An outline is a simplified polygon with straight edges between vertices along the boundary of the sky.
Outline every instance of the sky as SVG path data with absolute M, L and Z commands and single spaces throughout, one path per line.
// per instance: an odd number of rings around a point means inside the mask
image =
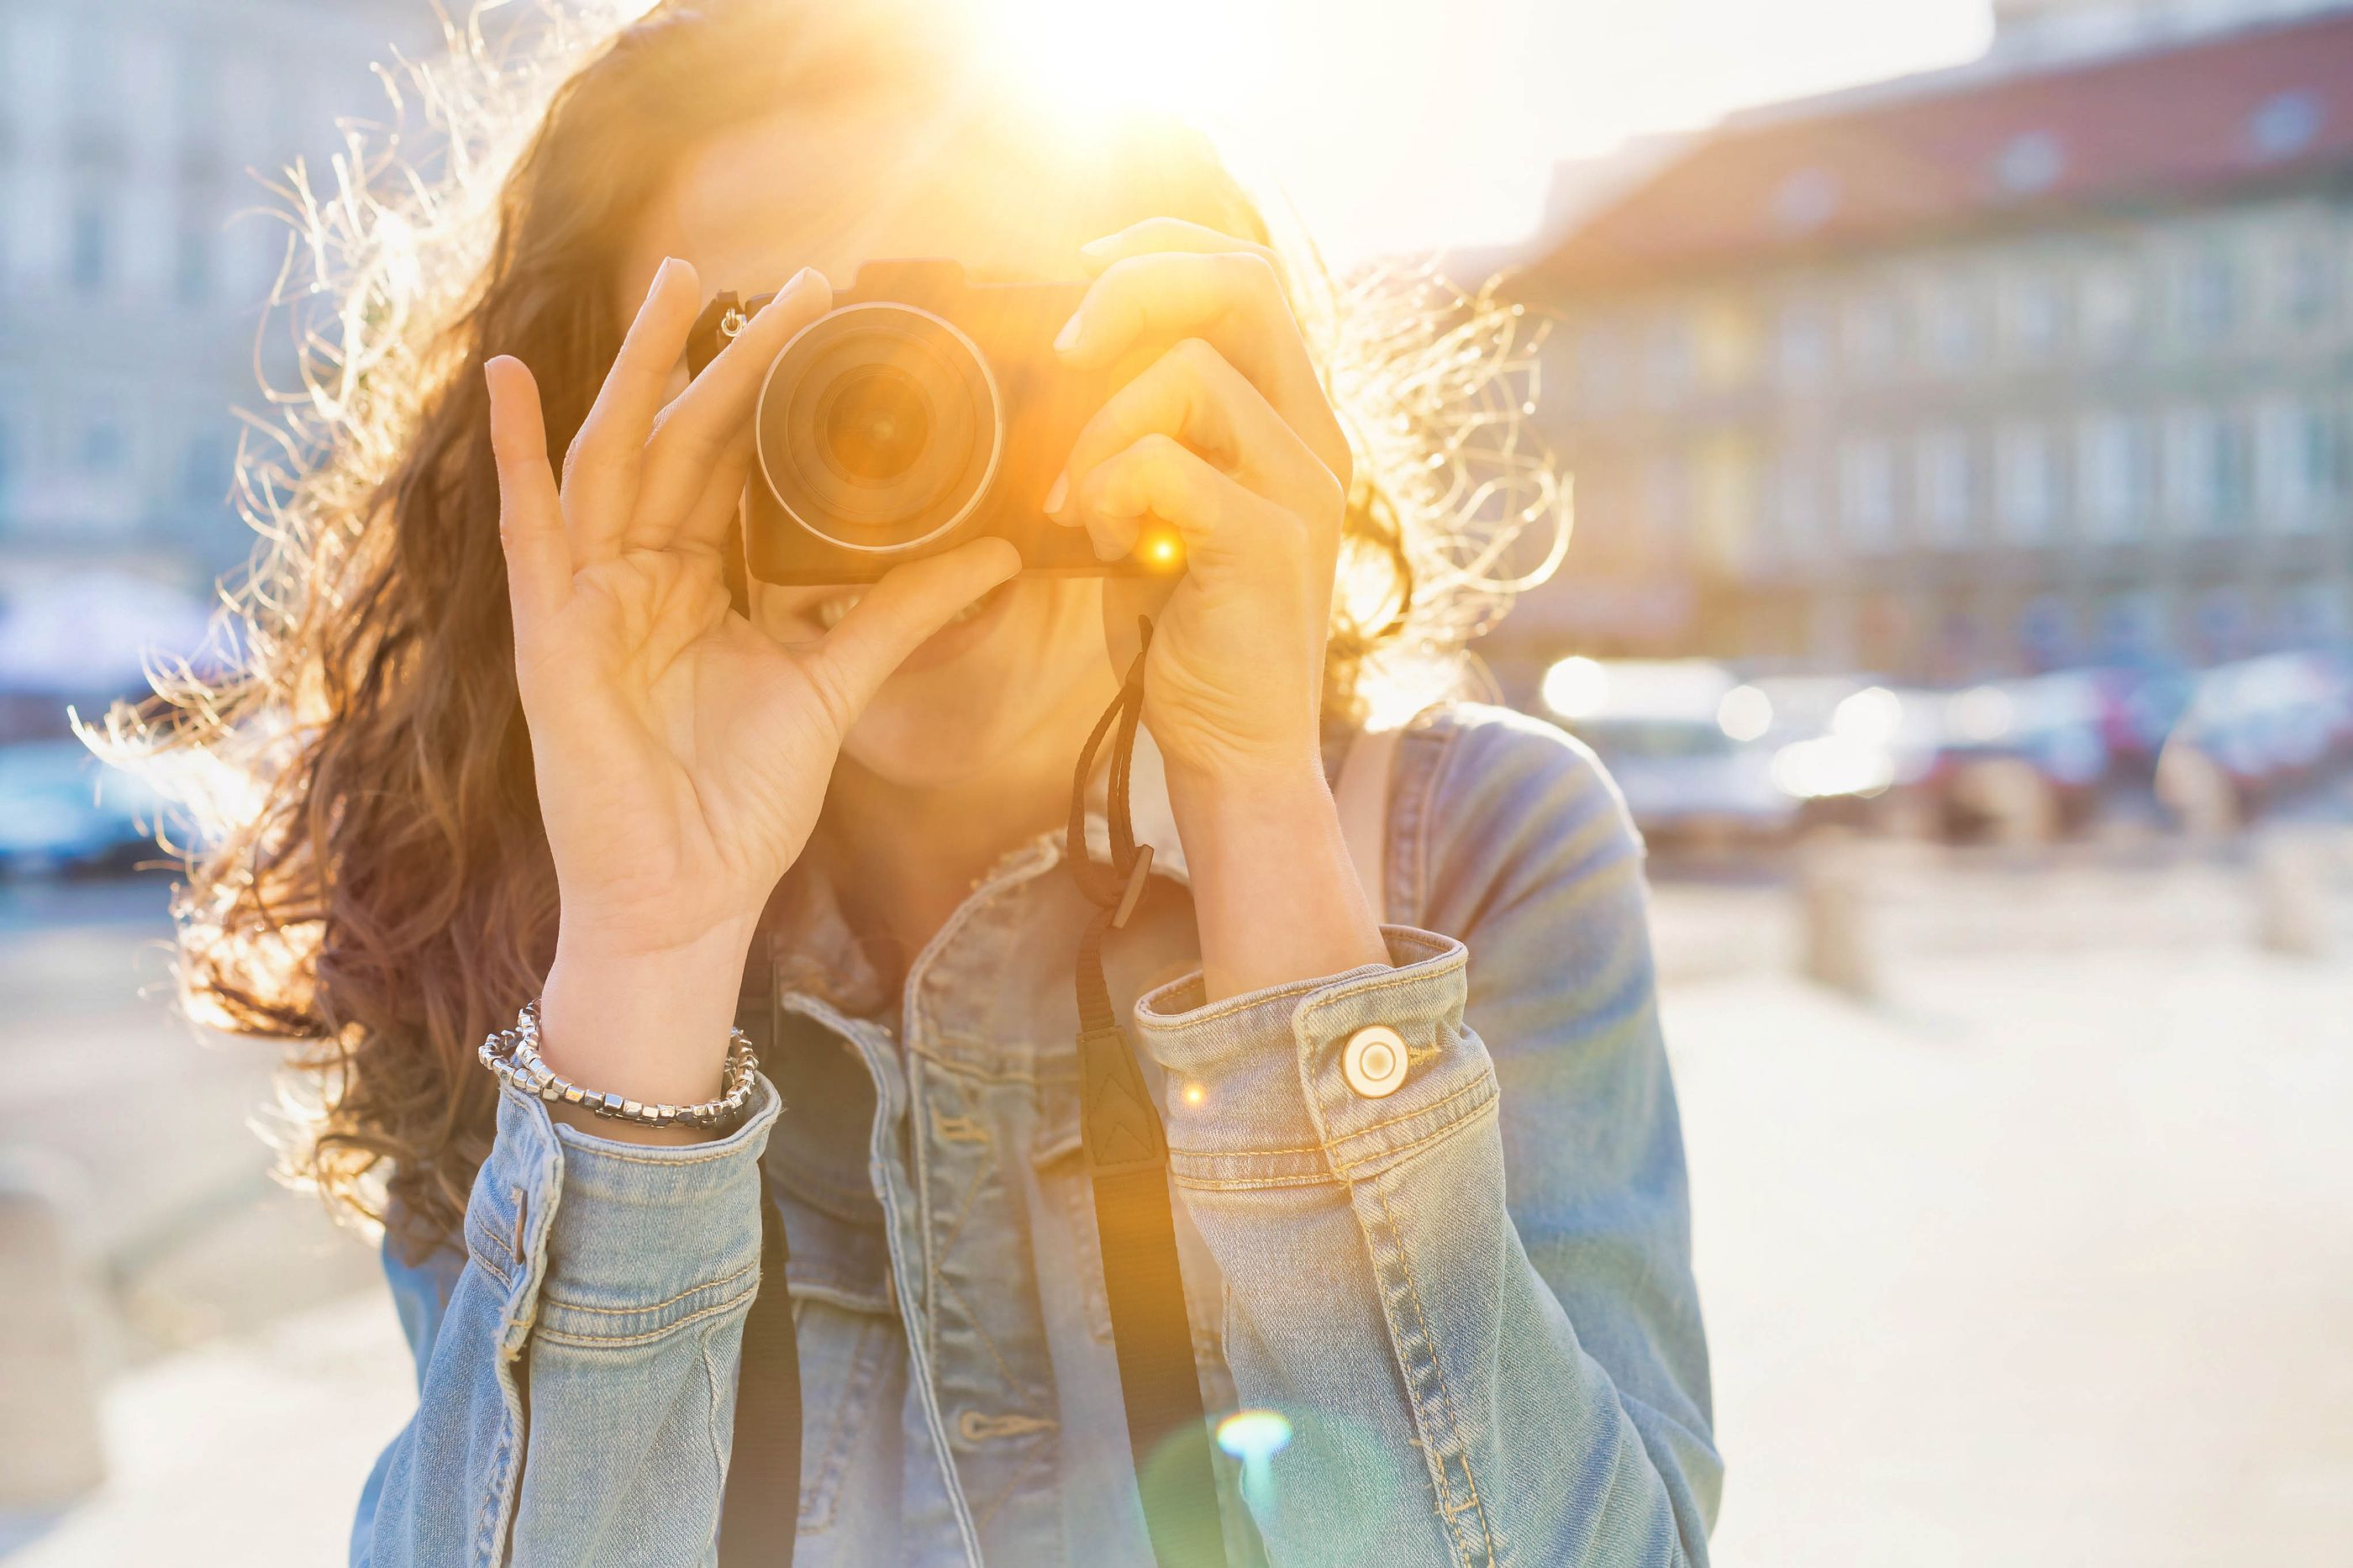
M 1732 110 L 1962 61 L 1981 52 L 1990 34 L 1989 0 L 1184 0 L 1175 7 L 1103 0 L 982 0 L 1003 14 L 1003 34 L 1050 92 L 1090 83 L 1092 90 L 1172 104 L 1213 125 L 1254 173 L 1282 187 L 1328 255 L 1342 262 L 1374 254 L 1509 242 L 1534 230 L 1555 162 L 1605 153 L 1631 135 L 1702 127 Z

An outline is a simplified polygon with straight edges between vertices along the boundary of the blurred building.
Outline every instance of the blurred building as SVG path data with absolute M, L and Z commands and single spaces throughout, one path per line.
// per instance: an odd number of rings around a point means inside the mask
M 431 35 L 423 0 L 6 0 L 0 4 L 0 603 L 96 570 L 126 571 L 196 588 L 245 556 L 252 542 L 229 504 L 238 409 L 261 407 L 260 369 L 283 384 L 291 344 L 262 339 L 260 308 L 287 251 L 285 202 L 263 184 L 299 157 L 320 172 L 339 149 L 338 119 L 385 120 L 388 100 L 367 68 L 397 42 L 414 45 Z
M 1518 296 L 1557 313 L 1539 410 L 1576 473 L 1579 525 L 1566 570 L 1505 626 L 1531 651 L 1743 654 L 1772 665 L 1866 668 L 1913 679 L 1957 679 L 2097 659 L 2207 659 L 2353 633 L 2353 531 L 2346 460 L 2353 394 L 2353 11 L 2313 4 L 2002 0 L 1995 47 L 1970 66 L 1735 118 L 1580 219 L 1516 278 Z

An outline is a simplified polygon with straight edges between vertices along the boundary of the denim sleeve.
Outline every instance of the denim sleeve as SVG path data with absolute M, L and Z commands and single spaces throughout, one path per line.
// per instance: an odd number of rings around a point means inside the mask
M 1703 1564 L 1719 1494 L 1679 1125 L 1658 1023 L 1639 846 L 1618 796 L 1588 754 L 1546 725 L 1476 709 L 1399 751 L 1390 902 L 1436 928 L 1385 927 L 1392 963 L 1203 1005 L 1197 975 L 1145 996 L 1135 1010 L 1141 1037 L 1166 1071 L 1172 1180 L 1226 1277 L 1224 1342 L 1242 1400 L 1288 1416 L 1293 1436 L 1249 1499 L 1273 1563 Z M 1408 1042 L 1407 1082 L 1386 1099 L 1364 1098 L 1347 1085 L 1341 1053 L 1353 1032 L 1379 1023 Z
M 762 1079 L 752 1118 L 726 1139 L 681 1149 L 620 1143 L 555 1124 L 538 1100 L 503 1089 L 494 1144 L 473 1185 L 464 1223 L 463 1256 L 391 1268 L 396 1302 L 419 1362 L 420 1405 L 366 1483 L 351 1554 L 359 1568 L 711 1561 L 728 1454 L 743 1317 L 759 1285 L 760 1157 L 779 1107 L 774 1088 Z

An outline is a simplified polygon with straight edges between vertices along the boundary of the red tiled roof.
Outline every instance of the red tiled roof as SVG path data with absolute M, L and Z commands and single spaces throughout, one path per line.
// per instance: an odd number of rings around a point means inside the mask
M 2295 175 L 2353 160 L 2353 15 L 2338 15 L 2073 67 L 1989 79 L 1805 117 L 1726 126 L 1583 225 L 1529 268 L 1531 287 L 1606 284 L 1760 259 L 1777 253 L 1841 249 L 2056 209 L 2211 195 L 2236 184 Z

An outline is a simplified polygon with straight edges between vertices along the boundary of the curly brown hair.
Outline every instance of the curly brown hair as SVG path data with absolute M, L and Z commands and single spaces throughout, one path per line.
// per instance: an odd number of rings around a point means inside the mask
M 158 679 L 156 700 L 116 709 L 93 743 L 155 774 L 187 805 L 196 829 L 178 905 L 183 1004 L 200 1023 L 284 1043 L 301 1116 L 284 1164 L 348 1214 L 390 1222 L 411 1256 L 453 1235 L 492 1131 L 493 1081 L 471 1061 L 478 1042 L 539 989 L 556 936 L 556 891 L 514 679 L 481 362 L 509 353 L 531 364 L 542 390 L 550 450 L 571 442 L 619 344 L 610 287 L 635 216 L 683 154 L 716 133 L 794 100 L 915 87 L 938 102 L 974 102 L 947 47 L 919 47 L 906 16 L 776 0 L 707 0 L 625 20 L 626 5 L 574 5 L 494 47 L 475 26 L 450 29 L 448 57 L 409 71 L 406 83 L 437 138 L 431 177 L 354 135 L 335 191 L 314 193 L 297 171 L 286 189 L 312 274 L 280 292 L 302 338 L 302 376 L 265 450 L 246 453 L 244 496 L 265 546 L 230 602 L 246 656 L 230 677 Z M 1510 591 L 1495 563 L 1527 536 L 1547 571 L 1566 533 L 1562 492 L 1517 432 L 1534 364 L 1510 310 L 1429 284 L 1335 286 L 1295 247 L 1275 246 L 1264 216 L 1203 137 L 1162 128 L 1122 133 L 1099 166 L 1109 227 L 1151 216 L 1176 216 L 1272 247 L 1358 451 L 1327 679 L 1332 712 L 1359 711 L 1373 662 L 1438 668 Z

